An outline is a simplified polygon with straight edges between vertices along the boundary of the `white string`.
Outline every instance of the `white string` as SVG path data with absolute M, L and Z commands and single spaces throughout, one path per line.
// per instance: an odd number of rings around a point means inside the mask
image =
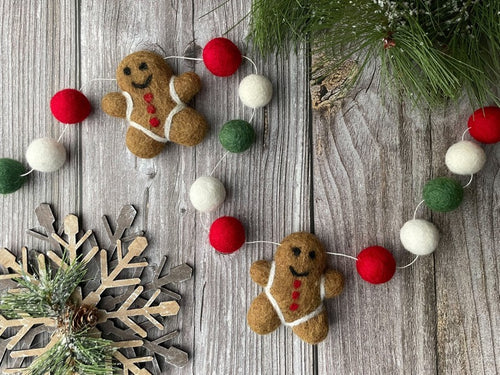
M 252 114 L 248 122 L 251 123 L 254 117 L 256 112 L 255 107 L 252 112 Z
M 254 244 L 261 243 L 272 244 L 278 246 L 280 245 L 280 243 L 269 241 L 253 241 L 249 242 L 245 242 L 245 244 Z
M 79 91 L 82 91 L 83 93 L 83 88 L 87 86 L 91 83 L 98 81 L 116 81 L 116 79 L 112 78 L 94 78 L 89 81 L 85 82 L 81 87 Z
M 210 176 L 212 176 L 215 171 L 220 164 L 225 158 L 229 153 L 229 151 L 226 151 L 226 152 L 217 163 L 209 175 Z
M 465 136 L 469 131 L 471 129 L 469 126 L 463 133 L 461 139 L 463 142 L 465 138 Z
M 418 254 L 414 259 L 413 261 L 408 264 L 404 266 L 398 267 L 395 268 L 399 269 L 404 269 L 411 266 L 412 265 L 416 262 L 419 257 Z
M 29 171 L 25 173 L 20 175 L 22 177 L 26 176 L 30 174 L 35 170 L 33 169 L 29 170 Z
M 416 215 L 418 210 L 420 207 L 425 201 L 423 199 L 417 206 L 414 211 L 413 220 L 417 219 L 416 218 Z
M 471 184 L 473 180 L 473 176 L 475 175 L 471 174 L 469 181 L 466 185 L 463 186 L 463 188 L 467 188 Z
M 253 65 L 255 72 L 255 74 L 258 74 L 258 70 L 256 65 L 254 61 L 248 57 L 243 55 L 242 57 L 247 60 Z
M 58 144 L 61 140 L 63 136 L 67 130 L 69 126 L 69 124 L 65 124 L 65 126 L 58 139 L 57 138 L 57 142 Z
M 203 59 L 201 58 L 195 58 L 180 56 L 168 56 L 163 58 L 166 60 L 169 59 L 180 59 L 196 61 L 203 61 Z
M 356 261 L 358 261 L 358 258 L 348 255 L 340 253 L 330 252 L 326 252 L 326 254 L 337 256 L 340 256 L 352 259 Z

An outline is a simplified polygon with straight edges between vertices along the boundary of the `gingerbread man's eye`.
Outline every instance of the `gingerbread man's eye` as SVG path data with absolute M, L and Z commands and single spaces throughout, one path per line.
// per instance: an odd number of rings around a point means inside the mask
M 298 257 L 300 255 L 301 251 L 301 249 L 297 247 L 293 247 L 292 250 L 292 251 L 294 255 L 294 256 Z
M 131 73 L 131 69 L 129 67 L 125 67 L 123 70 L 123 73 L 126 75 L 130 75 Z
M 143 62 L 139 65 L 139 70 L 147 70 L 148 68 L 148 67 L 147 63 Z
M 310 251 L 309 254 L 309 256 L 311 259 L 315 259 L 316 256 L 316 252 L 314 251 Z

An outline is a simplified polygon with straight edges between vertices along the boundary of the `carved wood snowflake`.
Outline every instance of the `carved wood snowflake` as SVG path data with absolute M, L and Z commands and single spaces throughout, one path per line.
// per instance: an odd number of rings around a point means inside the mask
M 159 266 L 151 266 L 143 256 L 148 244 L 142 232 L 125 235 L 130 229 L 137 213 L 133 206 L 127 205 L 122 208 L 116 222 L 116 230 L 112 230 L 107 218 L 102 217 L 109 242 L 107 249 L 100 249 L 91 229 L 81 234 L 78 218 L 74 215 L 67 215 L 61 228 L 57 233 L 54 227 L 56 220 L 49 204 L 41 204 L 35 211 L 39 224 L 45 229 L 45 235 L 32 229 L 27 232 L 36 238 L 50 243 L 52 249 L 44 254 L 36 254 L 23 247 L 18 257 L 5 248 L 0 248 L 0 269 L 4 270 L 0 277 L 0 290 L 11 291 L 19 287 L 14 279 L 31 274 L 30 259 L 35 255 L 40 265 L 50 262 L 54 268 L 65 267 L 77 259 L 87 264 L 87 273 L 85 280 L 73 295 L 81 306 L 89 306 L 97 308 L 98 321 L 95 327 L 98 336 L 112 341 L 115 349 L 113 357 L 123 370 L 123 374 L 161 374 L 165 362 L 181 368 L 188 360 L 188 354 L 174 346 L 166 347 L 163 343 L 178 336 L 178 331 L 162 334 L 166 327 L 164 318 L 178 313 L 180 295 L 168 289 L 168 285 L 191 279 L 193 269 L 185 263 L 173 268 L 165 275 L 166 255 Z M 3 363 L 9 355 L 11 367 L 1 372 L 8 374 L 21 372 L 27 368 L 32 359 L 45 353 L 57 343 L 61 336 L 57 318 L 24 316 L 10 319 L 0 314 L 0 357 Z

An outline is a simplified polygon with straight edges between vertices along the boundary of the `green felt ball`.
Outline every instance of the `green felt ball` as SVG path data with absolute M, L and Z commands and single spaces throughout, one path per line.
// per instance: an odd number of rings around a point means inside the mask
M 451 211 L 459 207 L 463 199 L 464 191 L 460 183 L 452 179 L 444 177 L 439 177 L 427 182 L 423 190 L 423 198 L 427 206 L 434 211 L 443 212 Z
M 248 149 L 254 142 L 256 137 L 255 132 L 253 128 L 248 122 L 241 120 L 232 120 L 224 124 L 219 134 L 219 139 L 223 147 L 227 150 L 234 153 L 239 153 L 244 151 Z
M 0 158 L 0 194 L 7 194 L 12 193 L 18 190 L 25 182 L 27 180 L 27 176 L 20 176 L 26 172 L 26 171 L 23 165 L 19 162 L 15 160 L 7 158 Z

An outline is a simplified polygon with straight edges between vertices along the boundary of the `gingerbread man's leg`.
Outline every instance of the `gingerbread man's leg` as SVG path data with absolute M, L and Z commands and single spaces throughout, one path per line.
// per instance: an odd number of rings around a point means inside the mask
M 267 334 L 273 331 L 278 328 L 282 324 L 276 312 L 265 294 L 266 293 L 261 293 L 254 299 L 249 309 L 247 316 L 247 321 L 250 328 L 255 332 L 262 335 Z
M 304 341 L 310 344 L 316 344 L 324 340 L 328 333 L 329 329 L 328 320 L 328 315 L 325 309 L 323 312 L 307 321 L 296 326 L 292 327 L 294 333 L 298 336 Z

